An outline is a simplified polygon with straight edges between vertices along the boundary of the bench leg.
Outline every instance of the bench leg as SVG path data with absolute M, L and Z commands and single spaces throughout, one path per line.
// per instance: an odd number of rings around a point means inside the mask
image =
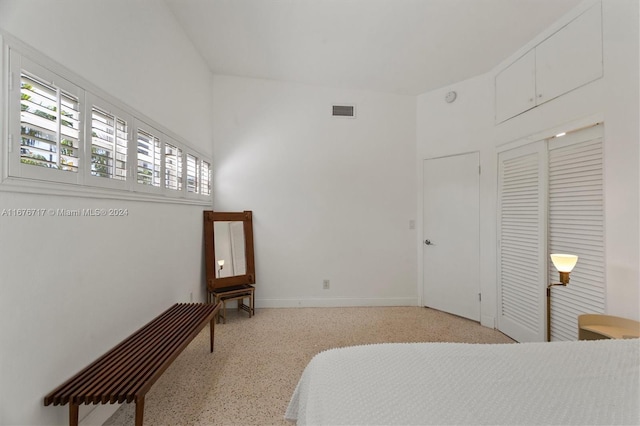
M 139 396 L 141 397 L 137 397 L 135 402 L 136 406 L 135 413 L 135 426 L 143 426 L 144 403 L 144 396 Z
M 72 426 L 78 426 L 79 416 L 79 406 L 73 402 L 69 402 L 69 425 Z

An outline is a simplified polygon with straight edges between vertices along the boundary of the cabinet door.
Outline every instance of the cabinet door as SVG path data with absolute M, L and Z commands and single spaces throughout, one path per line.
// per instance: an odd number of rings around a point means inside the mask
M 546 161 L 546 142 L 541 141 L 500 153 L 498 157 L 498 305 L 498 329 L 519 342 L 544 341 L 545 335 L 546 243 L 545 236 L 547 227 L 546 216 L 547 184 L 545 167 Z
M 537 104 L 543 103 L 603 76 L 602 43 L 602 22 L 601 5 L 597 4 L 536 47 Z
M 497 75 L 495 80 L 496 96 L 496 122 L 499 123 L 523 112 L 535 106 L 535 91 L 536 87 L 535 76 L 535 51 L 531 50 Z
M 551 290 L 551 340 L 576 340 L 578 336 L 577 315 L 588 313 L 605 313 L 606 276 L 605 272 L 604 191 L 603 125 L 599 125 L 568 134 L 564 137 L 551 139 L 549 143 L 549 180 L 548 247 L 550 253 L 573 253 L 579 256 L 578 263 L 571 274 L 571 281 L 567 287 L 556 287 Z M 550 264 L 548 270 L 548 282 L 558 282 L 558 271 Z

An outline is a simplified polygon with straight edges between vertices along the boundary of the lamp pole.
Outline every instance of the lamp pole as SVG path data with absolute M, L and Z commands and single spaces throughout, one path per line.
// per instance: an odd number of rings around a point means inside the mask
M 550 342 L 551 334 L 551 287 L 556 286 L 566 286 L 568 283 L 552 283 L 547 286 L 546 293 L 546 338 L 547 342 Z

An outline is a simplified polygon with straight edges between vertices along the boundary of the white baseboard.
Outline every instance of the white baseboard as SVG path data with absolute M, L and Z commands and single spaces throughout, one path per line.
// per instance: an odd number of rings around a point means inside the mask
M 396 306 L 418 306 L 418 297 L 407 297 L 405 298 L 315 298 L 293 299 L 270 299 L 266 298 L 260 299 L 256 298 L 255 304 L 257 308 L 282 308 L 305 307 L 353 307 Z

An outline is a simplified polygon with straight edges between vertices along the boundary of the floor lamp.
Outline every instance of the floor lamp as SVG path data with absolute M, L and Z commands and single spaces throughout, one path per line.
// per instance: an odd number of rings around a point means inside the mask
M 551 334 L 551 287 L 556 286 L 567 286 L 570 280 L 569 276 L 576 264 L 579 256 L 567 254 L 551 254 L 550 256 L 554 265 L 559 272 L 559 283 L 554 283 L 548 284 L 546 292 L 546 334 L 547 342 L 550 342 Z

